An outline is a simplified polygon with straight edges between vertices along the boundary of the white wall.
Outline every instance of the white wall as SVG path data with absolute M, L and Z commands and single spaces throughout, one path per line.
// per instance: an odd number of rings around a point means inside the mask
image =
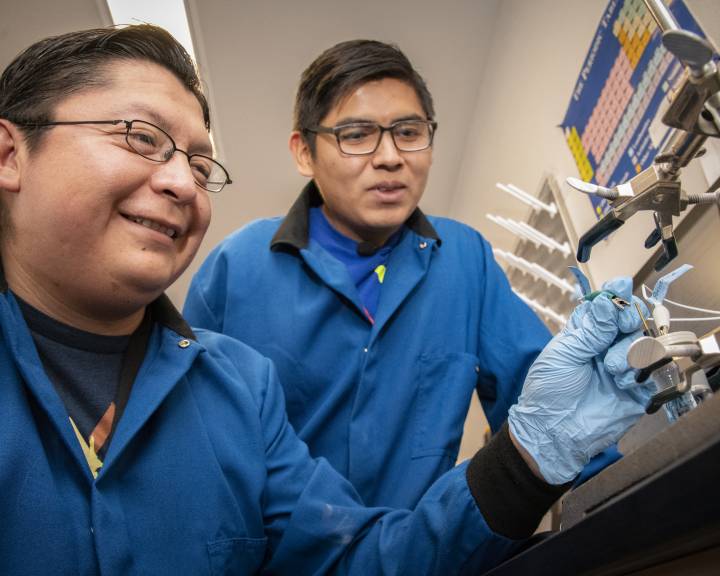
M 526 208 L 518 202 L 508 204 L 504 194 L 495 188 L 495 181 L 511 182 L 530 192 L 536 193 L 544 173 L 551 173 L 557 178 L 577 232 L 581 234 L 596 221 L 589 200 L 581 194 L 571 190 L 564 182 L 565 176 L 577 176 L 577 169 L 558 125 L 562 121 L 576 80 L 601 16 L 607 5 L 607 0 L 504 0 L 500 4 L 493 42 L 470 131 L 450 215 L 476 227 L 498 248 L 513 250 L 516 239 L 485 218 L 486 211 L 518 219 L 526 219 Z M 650 213 L 637 215 L 608 241 L 595 247 L 588 266 L 595 283 L 619 274 L 633 274 L 649 257 L 642 244 L 653 226 Z M 720 37 L 720 3 L 716 0 L 688 0 L 688 5 L 710 37 Z M 684 186 L 691 191 L 702 191 L 705 182 L 696 166 L 683 177 Z

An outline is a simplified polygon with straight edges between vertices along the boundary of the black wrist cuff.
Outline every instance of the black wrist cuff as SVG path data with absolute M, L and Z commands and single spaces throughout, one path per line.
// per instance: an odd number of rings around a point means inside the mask
M 471 493 L 490 528 L 497 533 L 510 539 L 522 539 L 531 536 L 545 513 L 552 505 L 572 484 L 569 483 L 557 486 L 546 483 L 535 475 L 525 462 L 513 444 L 506 423 L 487 445 L 476 453 L 470 462 L 466 471 L 466 477 Z

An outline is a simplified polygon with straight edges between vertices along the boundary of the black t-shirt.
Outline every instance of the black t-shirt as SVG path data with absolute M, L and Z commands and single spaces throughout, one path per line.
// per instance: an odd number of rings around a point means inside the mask
M 119 336 L 107 336 L 86 332 L 59 322 L 36 309 L 16 296 L 20 308 L 30 329 L 45 371 L 62 401 L 81 444 L 89 465 L 95 476 L 101 466 L 114 431 L 128 397 L 129 391 L 142 358 L 149 328 L 148 317 L 133 335 Z M 135 339 L 137 349 L 138 333 L 141 337 L 142 354 L 128 368 L 127 353 Z

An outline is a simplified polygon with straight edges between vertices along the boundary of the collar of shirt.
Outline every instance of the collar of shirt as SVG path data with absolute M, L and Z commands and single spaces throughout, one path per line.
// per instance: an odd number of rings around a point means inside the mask
M 271 250 L 280 250 L 290 248 L 300 250 L 307 247 L 310 239 L 310 225 L 309 221 L 311 208 L 322 205 L 323 201 L 315 183 L 312 179 L 303 189 L 300 195 L 291 208 L 273 237 L 270 246 Z M 432 225 L 420 209 L 416 208 L 406 221 L 405 226 L 419 235 L 427 238 L 436 240 L 438 246 L 441 245 L 441 240 Z
M 400 240 L 403 230 L 402 228 L 392 235 L 384 245 L 370 255 L 360 255 L 357 250 L 358 243 L 337 231 L 326 218 L 320 207 L 312 207 L 309 216 L 310 230 L 309 235 L 333 256 L 345 264 L 355 284 L 358 285 L 366 279 L 379 265 L 384 263 L 390 253 Z

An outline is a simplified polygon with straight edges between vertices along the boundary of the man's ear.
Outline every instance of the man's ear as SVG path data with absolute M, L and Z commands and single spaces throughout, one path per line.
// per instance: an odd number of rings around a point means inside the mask
M 309 146 L 299 131 L 293 131 L 290 136 L 289 143 L 289 148 L 297 169 L 302 176 L 314 178 L 314 161 Z
M 18 153 L 22 140 L 22 136 L 18 129 L 11 123 L 5 119 L 0 119 L 0 190 L 12 192 L 18 192 L 20 189 L 20 172 L 18 158 Z

